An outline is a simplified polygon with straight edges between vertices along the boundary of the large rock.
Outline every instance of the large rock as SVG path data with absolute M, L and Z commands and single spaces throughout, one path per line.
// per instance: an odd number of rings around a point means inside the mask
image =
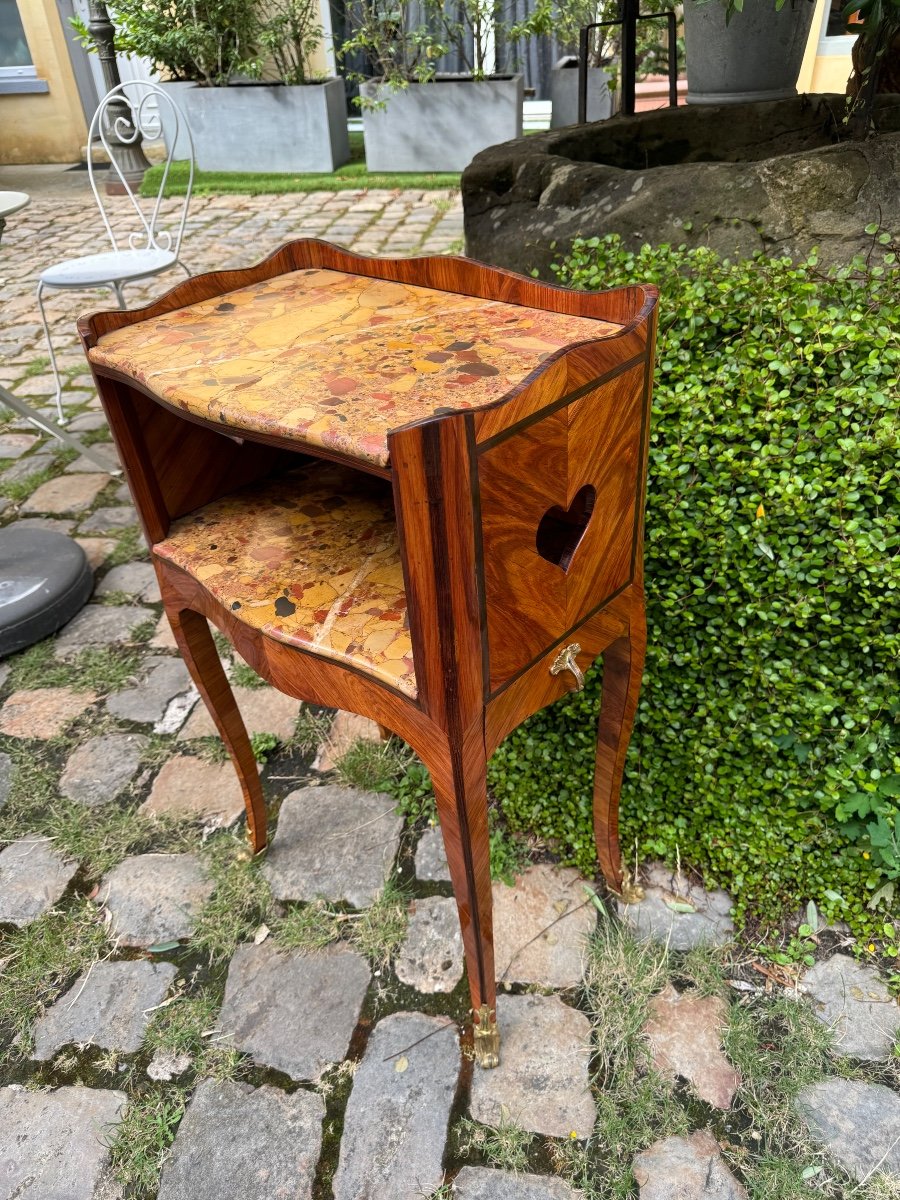
M 52 1091 L 32 1091 L 12 1086 L 0 1088 L 0 1192 L 5 1200 L 101 1200 L 101 1182 L 110 1159 L 109 1145 L 115 1124 L 124 1114 L 127 1099 L 123 1092 L 80 1087 L 65 1087 Z
M 205 829 L 227 828 L 237 822 L 246 810 L 239 781 L 231 762 L 215 763 L 196 756 L 178 755 L 166 761 L 155 779 L 149 796 L 138 811 L 144 815 L 152 816 L 197 817 L 203 819 Z
M 200 860 L 192 854 L 171 854 L 150 853 L 128 858 L 119 864 L 102 880 L 97 900 L 105 904 L 111 916 L 110 935 L 120 946 L 147 948 L 157 944 L 188 939 L 192 934 L 197 916 L 212 894 L 214 887 Z
M 301 1090 L 289 1094 L 268 1085 L 255 1089 L 246 1084 L 206 1079 L 200 1083 L 181 1122 L 176 1139 L 163 1168 L 158 1200 L 230 1200 L 238 1187 L 241 1200 L 310 1200 L 321 1144 L 324 1104 L 320 1096 Z
M 747 1200 L 747 1192 L 733 1175 L 721 1157 L 718 1144 L 708 1131 L 698 1131 L 687 1137 L 670 1137 L 657 1142 L 635 1157 L 633 1165 L 634 1174 L 639 1186 L 640 1200 L 708 1200 Z
M 65 626 L 54 642 L 53 651 L 57 658 L 72 658 L 84 650 L 119 645 L 129 641 L 134 630 L 150 621 L 156 621 L 155 611 L 143 607 L 88 605 Z
M 894 1175 L 900 1175 L 900 1096 L 883 1085 L 836 1078 L 830 1078 L 804 1088 L 797 1097 L 796 1107 L 805 1120 L 813 1139 L 833 1156 L 850 1175 L 861 1181 L 876 1170 Z
M 838 1052 L 860 1059 L 879 1060 L 890 1054 L 894 1043 L 900 1033 L 900 1009 L 875 969 L 861 965 L 847 955 L 835 954 L 828 960 L 818 963 L 806 973 L 800 985 L 800 990 L 811 998 L 817 1018 L 833 1029 Z
M 263 871 L 277 899 L 312 901 L 320 897 L 333 901 L 344 901 L 358 908 L 368 906 L 381 890 L 396 856 L 403 819 L 396 813 L 393 799 L 387 795 L 331 785 L 301 789 L 287 796 L 280 810 L 277 828 Z
M 434 826 L 424 832 L 417 846 L 415 854 L 415 872 L 417 879 L 425 881 L 450 882 L 451 879 L 442 832 L 439 826 Z
M 217 1024 L 232 1045 L 252 1056 L 257 1063 L 279 1070 L 298 1080 L 316 1080 L 329 1065 L 344 1059 L 359 1018 L 371 975 L 366 959 L 353 951 L 334 947 L 309 955 L 280 952 L 272 942 L 239 946 L 229 965 L 223 1006 Z
M 380 1020 L 370 1038 L 363 1061 L 357 1071 L 346 1110 L 338 1168 L 332 1184 L 334 1200 L 393 1200 L 430 1195 L 442 1184 L 442 1161 L 449 1119 L 460 1069 L 460 1054 L 456 1029 L 448 1028 L 446 1020 L 415 1013 L 395 1013 Z
M 491 1070 L 474 1070 L 470 1100 L 471 1116 L 484 1124 L 496 1126 L 507 1120 L 527 1130 L 548 1136 L 585 1138 L 591 1133 L 597 1113 L 588 1083 L 588 1063 L 590 1052 L 590 1023 L 584 1014 L 566 1006 L 557 996 L 523 995 L 500 995 L 497 1004 L 497 1019 L 501 1037 L 500 1066 Z
M 493 886 L 495 963 L 498 981 L 531 983 L 550 988 L 576 987 L 582 979 L 582 965 L 587 939 L 596 926 L 597 910 L 588 900 L 577 871 L 542 864 L 531 867 L 516 879 L 514 888 L 497 881 Z
M 658 110 L 524 137 L 480 152 L 464 172 L 462 182 L 467 253 L 477 260 L 551 278 L 550 264 L 564 257 L 574 238 L 619 233 L 630 247 L 642 242 L 707 245 L 734 258 L 762 250 L 772 255 L 804 256 L 816 245 L 824 261 L 845 263 L 871 243 L 863 228 L 874 220 L 889 229 L 900 227 L 900 101 L 888 95 L 879 101 L 879 136 L 866 141 L 834 143 L 834 130 L 840 128 L 845 106 L 844 96 L 799 96 L 792 99 L 746 105 L 692 106 Z
M 78 869 L 77 864 L 66 861 L 54 847 L 51 839 L 26 836 L 7 846 L 0 853 L 0 924 L 11 924 L 21 928 L 29 924 L 51 908 L 62 896 Z
M 233 687 L 233 693 L 248 732 L 251 736 L 257 733 L 271 733 L 283 742 L 289 741 L 294 733 L 302 702 L 268 687 Z M 219 736 L 206 704 L 198 704 L 177 736 L 179 740 Z
M 643 1031 L 650 1043 L 654 1067 L 663 1074 L 673 1079 L 678 1075 L 691 1083 L 700 1098 L 714 1107 L 727 1111 L 742 1078 L 722 1052 L 721 1042 L 728 1025 L 728 1004 L 718 996 L 704 997 L 688 993 L 680 995 L 670 984 L 663 991 L 651 1000 L 649 1016 Z
M 472 1167 L 464 1167 L 457 1176 L 453 1185 L 454 1200 L 579 1200 L 581 1193 L 575 1191 L 561 1179 L 500 1170 Z
M 162 1002 L 178 971 L 174 964 L 143 961 L 102 962 L 93 965 L 38 1021 L 35 1029 L 33 1059 L 47 1062 L 63 1046 L 75 1043 L 92 1045 L 129 1054 L 138 1050 L 153 1010 Z

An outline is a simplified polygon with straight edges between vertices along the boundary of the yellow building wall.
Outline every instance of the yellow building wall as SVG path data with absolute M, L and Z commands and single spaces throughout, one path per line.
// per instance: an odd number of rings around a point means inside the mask
M 49 93 L 0 94 L 0 164 L 26 163 L 78 162 L 87 138 L 87 129 L 59 15 L 54 0 L 17 0 L 19 13 L 38 78 L 48 81 Z
M 807 46 L 797 85 L 798 91 L 802 93 L 817 93 L 828 92 L 845 93 L 848 79 L 852 69 L 850 52 L 822 54 L 821 38 L 832 0 L 817 0 L 816 12 L 813 19 Z

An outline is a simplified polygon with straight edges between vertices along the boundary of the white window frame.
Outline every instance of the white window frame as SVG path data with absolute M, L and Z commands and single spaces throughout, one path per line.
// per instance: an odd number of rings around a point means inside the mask
M 821 14 L 816 52 L 817 56 L 849 56 L 857 37 L 851 34 L 831 35 L 826 34 L 831 7 L 831 0 L 826 0 L 821 7 Z

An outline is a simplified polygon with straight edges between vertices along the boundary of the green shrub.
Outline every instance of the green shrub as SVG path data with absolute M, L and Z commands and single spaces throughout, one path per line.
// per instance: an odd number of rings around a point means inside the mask
M 675 854 L 736 895 L 739 916 L 774 920 L 812 899 L 827 918 L 844 917 L 859 933 L 881 927 L 873 908 L 889 906 L 900 869 L 900 798 L 880 781 L 900 772 L 897 695 L 900 646 L 900 490 L 898 486 L 898 373 L 900 369 L 900 269 L 884 234 L 871 261 L 824 274 L 813 259 L 795 266 L 788 259 L 728 262 L 707 249 L 644 248 L 630 252 L 614 237 L 575 242 L 571 256 L 557 270 L 561 282 L 589 290 L 633 282 L 657 283 L 661 291 L 658 360 L 650 449 L 646 550 L 649 646 L 641 700 L 622 796 L 623 851 L 674 860 Z M 491 763 L 490 781 L 510 824 L 556 840 L 565 858 L 588 871 L 594 867 L 590 814 L 598 671 L 587 690 L 536 715 L 502 745 Z

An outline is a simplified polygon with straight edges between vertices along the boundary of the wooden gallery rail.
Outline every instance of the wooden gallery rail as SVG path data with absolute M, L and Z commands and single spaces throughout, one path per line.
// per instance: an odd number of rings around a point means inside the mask
M 615 890 L 623 883 L 617 837 L 618 796 L 642 670 L 645 640 L 642 558 L 643 503 L 657 292 L 637 285 L 594 295 L 569 291 L 456 257 L 380 260 L 353 255 L 320 241 L 291 242 L 256 267 L 192 277 L 144 309 L 97 313 L 78 326 L 148 542 L 178 646 L 234 761 L 246 802 L 250 836 L 256 851 L 266 846 L 266 812 L 250 744 L 206 622 L 212 621 L 259 674 L 291 697 L 368 716 L 407 741 L 431 772 L 463 935 L 478 1059 L 485 1068 L 498 1062 L 485 764 L 496 746 L 529 715 L 583 683 L 583 673 L 599 654 L 605 655 L 594 798 L 597 846 L 604 875 Z

